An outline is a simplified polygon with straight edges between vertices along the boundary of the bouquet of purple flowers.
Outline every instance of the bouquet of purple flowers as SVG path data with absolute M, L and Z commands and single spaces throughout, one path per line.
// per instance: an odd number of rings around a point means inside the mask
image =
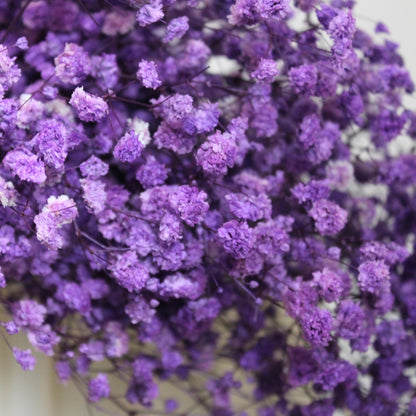
M 0 299 L 11 320 L 2 323 L 1 333 L 13 346 L 13 334 L 23 330 L 34 348 L 54 358 L 59 379 L 76 381 L 94 407 L 107 398 L 125 415 L 153 414 L 236 416 L 416 415 L 416 257 L 414 253 L 416 221 L 416 114 L 404 105 L 403 98 L 415 88 L 385 25 L 378 23 L 372 36 L 357 28 L 350 0 L 0 0 Z M 33 351 L 12 348 L 13 355 L 25 371 L 35 368 Z M 404 135 L 408 141 L 397 151 L 396 143 Z

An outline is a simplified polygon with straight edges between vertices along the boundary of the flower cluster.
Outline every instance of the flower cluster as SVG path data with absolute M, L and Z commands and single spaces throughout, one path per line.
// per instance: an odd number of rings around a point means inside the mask
M 416 158 L 413 149 L 391 152 L 400 135 L 416 139 L 416 114 L 404 105 L 403 97 L 415 89 L 402 59 L 383 24 L 378 24 L 372 37 L 356 26 L 352 0 L 109 0 L 8 0 L 0 2 L 0 300 L 11 316 L 1 330 L 10 336 L 24 330 L 32 346 L 55 359 L 58 378 L 77 381 L 92 404 L 108 398 L 126 414 L 170 414 L 326 416 L 336 414 L 373 415 L 416 414 L 416 349 L 415 210 Z M 25 371 L 36 366 L 31 349 L 10 351 Z

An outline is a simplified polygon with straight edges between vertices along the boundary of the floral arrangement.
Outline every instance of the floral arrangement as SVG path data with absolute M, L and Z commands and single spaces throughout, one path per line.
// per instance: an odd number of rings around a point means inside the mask
M 11 319 L 2 323 L 2 336 L 13 346 L 13 334 L 23 330 L 34 348 L 54 358 L 59 380 L 75 380 L 92 405 L 101 409 L 106 398 L 124 414 L 304 416 L 416 414 L 416 304 L 415 253 L 416 115 L 404 105 L 404 97 L 415 89 L 385 25 L 379 23 L 371 36 L 356 27 L 351 0 L 1 0 L 0 5 L 0 267 L 0 298 Z M 27 371 L 35 367 L 33 351 L 10 347 L 18 363 Z

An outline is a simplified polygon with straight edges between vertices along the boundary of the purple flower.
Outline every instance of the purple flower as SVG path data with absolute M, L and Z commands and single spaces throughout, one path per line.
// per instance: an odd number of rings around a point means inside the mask
M 42 305 L 32 300 L 22 300 L 14 304 L 12 309 L 14 322 L 18 326 L 30 328 L 39 328 L 43 323 L 45 319 L 46 312 L 46 308 Z
M 182 238 L 183 229 L 181 219 L 175 215 L 168 213 L 163 216 L 161 220 L 159 228 L 159 238 L 167 243 L 171 243 L 178 240 Z
M 189 29 L 189 18 L 186 16 L 181 16 L 170 21 L 167 27 L 166 32 L 164 39 L 164 42 L 169 42 L 175 39 L 181 39 Z
M 24 36 L 17 38 L 15 45 L 14 43 L 14 47 L 15 46 L 22 50 L 27 50 L 29 47 L 28 41 L 26 37 Z
M 190 226 L 194 226 L 198 223 L 203 221 L 206 212 L 209 208 L 209 205 L 206 200 L 208 195 L 203 191 L 199 191 L 198 188 L 185 185 L 179 187 L 172 192 L 170 196 L 170 206 L 181 218 L 184 222 Z
M 256 70 L 251 73 L 252 77 L 261 82 L 272 82 L 279 73 L 277 66 L 275 61 L 268 59 L 261 58 L 258 66 Z
M 86 204 L 87 210 L 97 214 L 101 213 L 104 210 L 108 195 L 106 191 L 104 182 L 100 180 L 93 180 L 89 178 L 81 179 L 80 182 L 83 193 L 83 198 Z
M 73 43 L 67 43 L 65 46 L 64 51 L 55 58 L 55 74 L 62 82 L 74 85 L 81 83 L 91 71 L 91 63 L 88 55 L 80 46 Z
M 201 410 L 216 416 L 256 413 L 260 416 L 329 416 L 336 413 L 389 416 L 414 407 L 411 375 L 416 358 L 416 292 L 414 255 L 416 159 L 412 152 L 416 131 L 416 114 L 404 104 L 415 88 L 396 43 L 384 37 L 385 26 L 378 24 L 372 34 L 356 28 L 354 0 L 209 0 L 134 0 L 109 2 L 64 0 L 0 1 L 0 122 L 0 301 L 12 318 L 2 324 L 16 359 L 25 370 L 35 367 L 30 351 L 15 348 L 12 334 L 25 333 L 32 347 L 55 359 L 57 375 L 64 382 L 73 377 L 85 385 L 91 403 L 107 399 L 128 412 L 141 406 L 153 411 L 188 413 Z M 160 386 L 171 382 L 187 393 L 187 402 L 159 395 Z M 124 385 L 110 396 L 109 374 Z M 395 153 L 395 137 L 405 135 L 408 142 Z M 237 373 L 243 368 L 251 389 L 243 388 Z M 308 394 L 308 405 L 295 400 Z
M 123 254 L 117 255 L 116 259 L 109 268 L 112 272 L 114 277 L 118 284 L 125 288 L 130 292 L 138 292 L 145 286 L 146 282 L 149 278 L 149 272 L 146 267 L 139 262 L 136 255 L 132 252 L 127 252 Z
M 316 14 L 319 21 L 323 26 L 326 29 L 328 29 L 330 23 L 337 15 L 336 9 L 333 8 L 325 4 L 323 4 L 320 6 L 321 7 L 316 9 Z
M 156 312 L 156 310 L 151 307 L 142 297 L 136 296 L 132 301 L 128 303 L 125 309 L 126 314 L 128 315 L 132 324 L 136 324 L 140 322 L 150 323 L 152 319 Z
M 318 71 L 315 65 L 305 64 L 298 67 L 292 67 L 288 74 L 289 76 L 289 83 L 296 93 L 301 93 L 307 95 L 314 95 L 318 79 Z
M 320 371 L 317 377 L 315 378 L 315 382 L 322 390 L 327 391 L 332 390 L 338 386 L 339 384 L 349 382 L 349 383 L 354 382 L 357 376 L 358 372 L 356 368 L 351 364 L 345 361 L 337 361 L 325 363 L 323 368 Z
M 159 79 L 159 75 L 157 69 L 157 64 L 153 61 L 149 61 L 143 60 L 139 62 L 139 68 L 136 75 L 140 82 L 147 88 L 156 89 L 162 85 L 162 81 Z
M 359 336 L 361 330 L 365 319 L 365 314 L 362 308 L 357 304 L 352 301 L 347 299 L 341 302 L 338 308 L 335 326 L 338 328 L 339 337 L 340 336 L 347 339 L 353 339 Z
M 238 0 L 231 6 L 230 10 L 231 14 L 228 17 L 229 22 L 233 25 L 251 25 L 256 23 L 258 19 L 257 12 L 256 4 L 256 0 Z
M 167 399 L 165 402 L 165 410 L 167 414 L 175 412 L 175 411 L 178 407 L 179 406 L 177 401 L 174 399 Z
M 88 387 L 88 397 L 90 401 L 95 402 L 99 401 L 100 399 L 108 397 L 110 393 L 110 388 L 108 380 L 106 374 L 99 373 L 96 377 L 90 380 Z
M 65 361 L 58 361 L 55 365 L 55 369 L 60 380 L 60 381 L 64 383 L 70 379 L 72 372 L 69 362 Z
M 184 130 L 189 134 L 202 133 L 206 133 L 210 132 L 217 126 L 220 113 L 217 106 L 219 105 L 207 102 L 204 102 L 196 109 L 189 114 L 185 116 L 184 120 L 183 125 Z
M 167 276 L 160 286 L 160 291 L 161 295 L 166 296 L 171 296 L 175 298 L 180 298 L 197 299 L 202 293 L 204 286 L 205 281 L 203 280 L 192 279 L 193 275 L 185 276 L 181 273 L 175 273 Z
M 210 176 L 220 176 L 226 174 L 227 170 L 234 165 L 237 155 L 238 150 L 233 136 L 227 133 L 221 134 L 218 130 L 212 135 L 208 136 L 207 140 L 201 145 L 196 154 L 196 163 L 203 168 L 204 173 Z
M 256 247 L 258 251 L 268 257 L 272 257 L 276 255 L 276 252 L 288 252 L 290 248 L 290 238 L 287 232 L 291 230 L 290 225 L 292 221 L 288 218 L 285 225 L 285 218 L 279 217 L 277 219 L 260 223 L 254 228 L 254 232 L 256 241 Z
M 317 272 L 313 273 L 314 281 L 313 279 L 314 284 L 318 287 L 319 292 L 325 301 L 329 302 L 338 301 L 344 293 L 348 293 L 349 287 L 347 283 L 346 285 L 345 279 L 340 272 L 337 272 L 328 268 L 324 268 L 321 272 Z
M 19 327 L 12 321 L 8 321 L 10 322 L 2 322 L 1 325 L 5 328 L 6 332 L 10 335 L 15 335 L 13 334 L 19 333 Z
M 117 58 L 115 54 L 103 54 L 99 56 L 94 55 L 91 59 L 91 74 L 96 80 L 98 86 L 104 90 L 109 90 L 113 89 L 116 85 L 119 79 L 119 71 L 117 62 Z
M 143 5 L 137 13 L 136 19 L 140 26 L 146 26 L 156 22 L 163 18 L 164 14 L 162 10 L 162 6 L 159 0 L 152 0 L 149 4 Z
M 300 322 L 304 333 L 305 339 L 309 342 L 314 346 L 327 346 L 331 338 L 330 332 L 332 329 L 332 317 L 329 311 L 317 308 L 306 309 L 304 314 L 300 318 Z
M 38 160 L 36 156 L 25 148 L 21 148 L 8 152 L 4 158 L 3 161 L 4 166 L 10 170 L 22 180 L 31 182 L 36 183 L 43 183 L 46 179 L 45 167 L 43 162 Z
M 81 286 L 75 283 L 66 283 L 63 289 L 62 294 L 64 301 L 69 308 L 79 311 L 82 314 L 87 314 L 91 308 L 90 299 L 88 295 Z
M 313 203 L 312 208 L 309 212 L 309 214 L 315 221 L 315 225 L 319 233 L 324 236 L 328 235 L 331 236 L 336 234 L 340 232 L 344 227 L 347 221 L 347 212 L 336 204 L 332 202 L 325 199 L 321 199 Z
M 390 278 L 389 267 L 382 261 L 366 261 L 359 266 L 358 282 L 359 286 L 362 291 L 375 294 L 379 294 L 385 290 L 390 288 Z
M 22 368 L 23 370 L 28 371 L 33 371 L 35 367 L 36 361 L 35 357 L 32 354 L 32 353 L 30 349 L 24 350 L 22 350 L 16 347 L 13 347 L 13 353 L 15 358 L 17 362 Z
M 39 241 L 45 244 L 52 249 L 62 248 L 64 241 L 64 236 L 58 231 L 61 227 L 74 221 L 78 213 L 75 202 L 66 195 L 62 195 L 57 198 L 53 196 L 49 197 L 45 206 L 43 207 L 41 212 L 34 218 L 34 222 L 36 225 L 36 235 Z
M 138 159 L 142 152 L 144 147 L 143 143 L 140 140 L 140 134 L 136 134 L 135 130 L 129 130 L 125 135 L 120 138 L 115 147 L 113 153 L 116 158 L 122 161 L 127 163 L 131 163 Z
M 18 81 L 21 75 L 21 71 L 19 67 L 15 63 L 16 57 L 11 58 L 9 57 L 7 48 L 3 45 L 0 44 L 0 77 L 1 93 L 7 91 L 14 84 Z M 0 93 L 0 97 L 3 98 L 1 94 Z
M 46 120 L 40 127 L 40 131 L 33 139 L 44 162 L 48 166 L 58 170 L 62 169 L 63 166 L 68 153 L 68 148 L 69 134 L 63 123 L 55 120 Z
M 237 259 L 241 259 L 245 258 L 250 250 L 253 246 L 254 242 L 253 230 L 248 226 L 247 222 L 239 222 L 234 219 L 223 224 L 223 226 L 217 231 L 218 238 L 224 249 L 227 252 Z
M 249 196 L 242 194 L 228 194 L 224 197 L 229 206 L 230 212 L 240 219 L 246 220 L 257 221 L 261 219 L 270 219 L 272 209 L 271 202 L 266 194 L 261 194 L 257 196 Z
M 142 185 L 145 189 L 160 185 L 162 185 L 166 180 L 168 176 L 169 170 L 164 164 L 158 162 L 156 158 L 150 155 L 146 158 L 146 163 L 140 166 L 136 173 L 136 178 Z
M 295 186 L 292 190 L 293 194 L 300 203 L 310 202 L 314 202 L 321 199 L 325 199 L 329 197 L 330 191 L 328 181 L 324 180 L 325 181 L 318 181 L 314 180 L 306 184 L 300 183 Z
M 6 287 L 7 284 L 6 281 L 5 277 L 0 267 L 0 288 L 2 288 Z
M 280 18 L 280 19 L 284 18 L 288 15 L 291 10 L 290 4 L 290 0 L 256 0 L 255 2 L 257 11 L 263 19 L 274 18 Z
M 339 129 L 337 124 L 328 121 L 322 129 L 321 127 L 319 118 L 314 114 L 305 117 L 302 121 L 299 139 L 306 152 L 307 159 L 312 163 L 317 164 L 327 160 L 330 158 L 334 146 L 339 139 L 340 134 Z
M 72 94 L 69 104 L 73 106 L 76 111 L 78 116 L 82 121 L 89 122 L 95 122 L 100 120 L 105 117 L 108 113 L 108 106 L 106 102 L 100 97 L 96 96 L 84 91 L 83 87 L 77 87 Z
M 345 38 L 352 38 L 352 37 L 356 30 L 355 21 L 354 17 L 352 16 L 352 12 L 348 10 L 342 10 L 334 17 L 330 20 L 328 27 L 328 33 L 335 41 L 344 39 Z
M 303 385 L 313 380 L 319 368 L 319 362 L 316 357 L 311 350 L 301 347 L 290 347 L 288 351 L 288 356 L 290 360 L 290 367 L 288 377 L 290 385 L 295 386 Z
M 85 161 L 80 165 L 80 169 L 83 176 L 93 179 L 97 179 L 107 174 L 109 170 L 109 165 L 104 162 L 93 154 L 90 158 Z

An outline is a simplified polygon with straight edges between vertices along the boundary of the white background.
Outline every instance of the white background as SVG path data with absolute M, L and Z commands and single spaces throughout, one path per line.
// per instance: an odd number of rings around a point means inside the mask
M 38 356 L 39 360 L 36 370 L 31 373 L 23 372 L 13 359 L 12 354 L 2 339 L 0 339 L 0 416 L 89 416 L 85 402 L 74 386 L 61 386 L 55 381 L 55 377 L 50 360 Z M 384 21 L 390 29 L 391 37 L 401 45 L 400 49 L 405 59 L 407 66 L 416 81 L 416 0 L 357 0 L 356 14 L 358 25 L 371 31 L 377 21 Z M 23 338 L 9 337 L 10 342 L 14 345 L 27 346 Z
M 405 59 L 406 65 L 410 71 L 415 81 L 416 79 L 416 0 L 357 0 L 356 3 L 355 13 L 359 26 L 363 28 L 374 28 L 374 22 L 381 21 L 387 24 L 391 35 L 392 40 L 397 41 L 400 45 L 400 50 Z

